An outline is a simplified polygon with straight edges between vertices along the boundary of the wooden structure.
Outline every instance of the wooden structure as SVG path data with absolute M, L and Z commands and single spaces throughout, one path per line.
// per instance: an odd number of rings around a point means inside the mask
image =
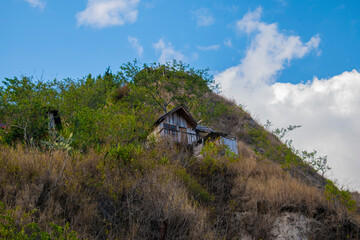
M 180 105 L 169 112 L 160 117 L 154 124 L 154 128 L 153 133 L 156 136 L 168 137 L 171 140 L 175 142 L 194 146 L 195 152 L 199 152 L 204 145 L 206 141 L 218 141 L 219 144 L 226 145 L 233 153 L 238 154 L 238 151 L 236 138 L 227 134 L 219 132 L 205 126 L 198 124 L 196 120 L 195 120 L 184 106 Z
M 196 143 L 199 139 L 199 137 L 196 133 L 194 129 L 198 126 L 196 121 L 186 109 L 186 108 L 180 105 L 169 112 L 160 117 L 154 124 L 154 128 L 153 133 L 156 135 L 165 136 L 169 136 L 173 141 L 182 143 L 187 144 L 192 144 Z
M 204 144 L 205 141 L 215 141 L 219 144 L 227 146 L 229 150 L 238 155 L 238 150 L 236 137 L 220 132 L 214 130 L 205 126 L 198 124 L 196 128 L 195 129 L 196 135 L 197 133 L 200 137 L 201 135 L 202 141 L 197 143 L 199 144 L 195 147 L 195 152 L 199 152 Z
M 50 110 L 47 112 L 48 116 L 48 127 L 49 131 L 61 130 L 61 119 L 58 111 L 56 110 Z

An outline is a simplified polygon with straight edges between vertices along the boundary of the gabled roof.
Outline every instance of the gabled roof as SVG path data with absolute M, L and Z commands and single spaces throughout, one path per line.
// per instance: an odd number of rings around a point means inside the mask
M 156 126 L 160 124 L 166 117 L 176 112 L 177 112 L 182 115 L 193 128 L 194 128 L 197 126 L 197 122 L 191 115 L 187 109 L 182 105 L 179 106 L 175 108 L 163 115 L 159 118 L 158 119 L 154 124 Z

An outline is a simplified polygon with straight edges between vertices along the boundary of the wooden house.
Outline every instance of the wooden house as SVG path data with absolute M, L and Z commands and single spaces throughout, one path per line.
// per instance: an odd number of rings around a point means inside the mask
M 193 145 L 195 154 L 199 152 L 204 145 L 206 141 L 218 141 L 219 144 L 226 145 L 233 153 L 238 154 L 238 151 L 236 138 L 227 134 L 219 132 L 205 126 L 198 124 L 185 107 L 180 105 L 169 112 L 161 116 L 154 124 L 153 135 L 158 136 L 166 137 L 172 141 L 189 145 Z
M 156 136 L 160 135 L 161 136 L 167 136 L 171 139 L 176 142 L 187 144 L 195 144 L 199 139 L 195 131 L 197 125 L 196 121 L 187 110 L 186 108 L 180 105 L 169 112 L 160 117 L 154 124 L 154 128 L 153 132 Z

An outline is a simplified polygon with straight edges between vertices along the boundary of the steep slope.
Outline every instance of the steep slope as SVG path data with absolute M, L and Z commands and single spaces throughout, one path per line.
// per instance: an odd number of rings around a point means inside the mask
M 41 152 L 35 149 L 27 150 L 20 147 L 16 149 L 2 146 L 0 155 L 1 173 L 0 199 L 9 208 L 16 209 L 14 216 L 18 224 L 25 225 L 30 222 L 36 222 L 45 231 L 52 231 L 47 223 L 52 222 L 61 225 L 70 224 L 70 230 L 76 230 L 79 238 L 100 239 L 110 238 L 133 239 L 217 239 L 221 238 L 268 239 L 343 239 L 344 235 L 356 240 L 359 233 L 349 222 L 347 210 L 341 204 L 327 200 L 322 189 L 294 175 L 279 164 L 256 154 L 246 142 L 239 140 L 240 157 L 218 155 L 221 147 L 209 143 L 203 153 L 204 159 L 194 159 L 184 147 L 167 142 L 153 142 L 131 150 L 131 158 L 127 160 L 113 148 L 98 151 L 90 150 L 85 155 L 75 151 L 70 155 L 64 151 Z M 253 121 L 239 109 L 244 122 Z M 35 210 L 29 218 L 20 220 L 24 214 Z M 234 114 L 224 119 L 238 116 Z M 244 139 L 249 139 L 244 132 Z
M 125 76 L 125 72 L 135 68 L 127 65 L 124 71 L 116 74 L 107 71 L 104 75 L 94 78 L 90 76 L 79 82 L 68 80 L 47 85 L 30 83 L 26 80 L 14 80 L 14 86 L 1 92 L 7 126 L 21 125 L 23 129 L 14 127 L 1 130 L 0 161 L 0 200 L 4 205 L 0 204 L 0 237 L 5 238 L 41 239 L 41 234 L 50 234 L 53 238 L 60 237 L 87 239 L 345 239 L 359 239 L 359 229 L 355 222 L 360 216 L 348 191 L 338 188 L 326 179 L 291 148 L 255 121 L 241 107 L 211 91 L 210 81 L 198 76 L 203 73 L 180 66 L 148 68 L 139 75 L 140 69 Z M 224 153 L 224 147 L 209 141 L 202 150 L 202 159 L 192 156 L 191 148 L 162 139 L 149 138 L 149 131 L 157 117 L 178 104 L 184 104 L 196 119 L 213 129 L 235 135 L 238 141 L 239 156 Z M 56 133 L 47 134 L 46 114 L 51 104 L 51 109 L 57 108 L 61 116 L 62 129 Z M 24 134 L 24 126 L 31 130 Z M 27 120 L 36 119 L 36 125 Z M 144 75 L 144 79 L 134 78 Z M 33 98 L 37 101 L 27 101 Z

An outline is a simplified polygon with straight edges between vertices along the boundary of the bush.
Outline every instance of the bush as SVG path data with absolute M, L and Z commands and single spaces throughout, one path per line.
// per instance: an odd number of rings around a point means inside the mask
M 28 223 L 24 224 L 23 222 L 30 218 L 34 214 L 34 210 L 33 212 L 23 214 L 20 223 L 16 221 L 14 217 L 16 210 L 5 210 L 5 204 L 0 201 L 0 237 L 6 239 L 33 240 L 37 239 L 44 240 L 56 239 L 57 240 L 77 240 L 77 232 L 69 230 L 69 224 L 67 223 L 64 228 L 54 223 L 50 223 L 51 231 L 47 232 L 40 229 L 37 223 L 33 222 Z
M 334 182 L 330 180 L 327 180 L 327 185 L 325 186 L 325 190 L 324 194 L 325 194 L 327 200 L 336 204 L 336 201 L 338 201 L 346 207 L 346 208 L 349 212 L 353 212 L 357 209 L 356 205 L 356 201 L 352 199 L 352 196 L 349 190 L 341 188 L 340 189 L 336 186 Z
M 194 198 L 202 202 L 207 203 L 211 203 L 214 199 L 214 197 L 209 194 L 196 180 L 187 173 L 185 169 L 180 169 L 176 171 L 175 170 L 175 175 L 179 177 L 184 183 L 185 185 L 189 190 Z

